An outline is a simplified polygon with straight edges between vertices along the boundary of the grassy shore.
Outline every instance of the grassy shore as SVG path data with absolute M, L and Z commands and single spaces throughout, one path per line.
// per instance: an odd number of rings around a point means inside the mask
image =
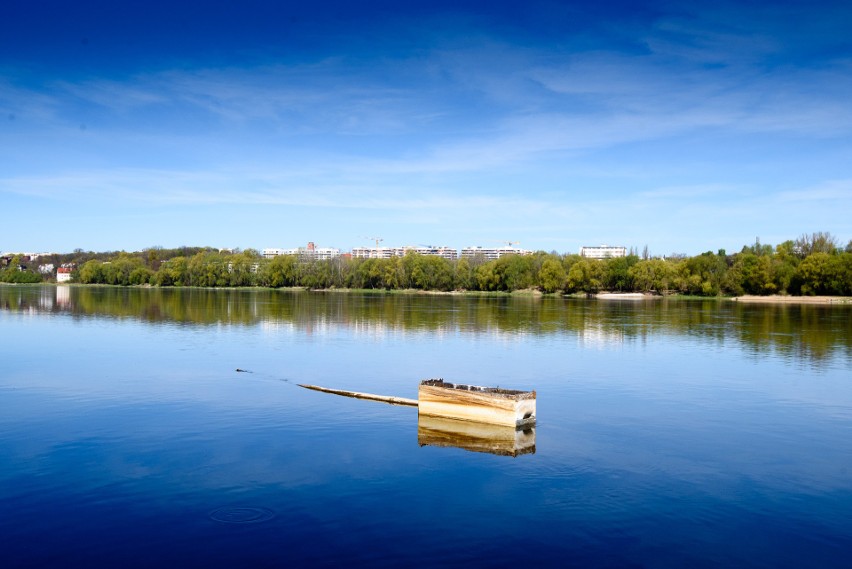
M 777 295 L 763 296 L 743 295 L 745 296 L 734 297 L 730 299 L 737 302 L 752 303 L 770 303 L 793 304 L 852 304 L 852 297 L 826 296 L 785 296 Z

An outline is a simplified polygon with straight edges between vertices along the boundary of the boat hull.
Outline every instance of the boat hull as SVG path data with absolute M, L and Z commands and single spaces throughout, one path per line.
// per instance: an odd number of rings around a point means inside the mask
M 535 424 L 536 406 L 536 391 L 525 392 L 447 383 L 440 380 L 426 380 L 420 383 L 418 394 L 419 415 L 516 427 L 522 427 Z

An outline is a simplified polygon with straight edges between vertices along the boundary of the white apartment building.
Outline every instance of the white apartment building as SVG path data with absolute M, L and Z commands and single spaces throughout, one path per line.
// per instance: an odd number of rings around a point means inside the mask
M 267 259 L 271 259 L 277 256 L 284 255 L 294 255 L 298 254 L 296 249 L 269 248 L 264 248 L 262 252 L 263 257 Z
M 352 249 L 352 258 L 370 258 L 387 259 L 395 257 L 403 257 L 409 252 L 425 255 L 438 256 L 450 260 L 454 260 L 458 258 L 458 252 L 454 249 L 442 246 L 405 246 L 401 247 L 356 247 Z
M 625 257 L 627 252 L 626 247 L 620 247 L 604 245 L 588 247 L 585 246 L 581 247 L 579 253 L 582 257 L 594 259 L 604 259 L 620 257 Z
M 301 247 L 284 249 L 280 248 L 269 248 L 263 249 L 262 253 L 264 258 L 269 259 L 282 255 L 291 255 L 310 260 L 329 260 L 340 256 L 340 250 L 336 248 L 323 247 L 317 248 L 313 242 L 309 242 L 306 247 Z
M 444 246 L 406 246 L 401 248 L 400 256 L 403 256 L 410 251 L 422 255 L 436 256 L 451 260 L 456 260 L 458 257 L 458 251 Z
M 506 255 L 528 255 L 532 253 L 531 251 L 509 246 L 505 246 L 496 248 L 485 248 L 477 246 L 463 248 L 461 252 L 461 257 L 469 259 L 477 256 L 481 256 L 487 260 L 494 260 Z
M 362 258 L 369 259 L 373 258 L 380 259 L 388 259 L 399 255 L 397 253 L 397 248 L 385 247 L 354 247 L 351 252 L 352 258 Z

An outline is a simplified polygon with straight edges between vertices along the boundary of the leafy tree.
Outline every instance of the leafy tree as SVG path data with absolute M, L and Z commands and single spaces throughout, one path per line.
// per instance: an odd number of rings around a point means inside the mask
M 231 255 L 226 258 L 228 274 L 228 282 L 229 286 L 239 287 L 244 286 L 254 286 L 257 281 L 257 273 L 261 259 L 259 254 L 250 248 L 239 253 Z
M 160 269 L 155 276 L 156 284 L 160 286 L 182 286 L 189 285 L 188 278 L 188 262 L 185 256 L 177 256 L 162 263 Z
M 261 265 L 259 272 L 259 283 L 265 286 L 276 288 L 296 286 L 297 276 L 297 266 L 298 260 L 296 256 L 288 255 L 281 255 L 275 257 L 268 262 Z
M 639 261 L 638 256 L 634 255 L 629 255 L 625 257 L 612 258 L 605 261 L 605 268 L 604 287 L 609 290 L 622 291 L 628 291 L 633 290 L 633 285 L 632 278 L 630 274 L 630 268 Z
M 378 265 L 380 277 L 380 282 L 381 288 L 388 290 L 398 289 L 400 285 L 401 263 L 401 259 L 397 257 L 387 259 L 380 259 Z
M 494 291 L 501 290 L 501 280 L 500 275 L 496 270 L 497 261 L 490 261 L 476 267 L 474 271 L 478 290 L 485 291 Z
M 552 293 L 564 289 L 566 284 L 567 275 L 560 261 L 550 258 L 544 261 L 538 275 L 538 281 L 543 291 L 547 293 Z
M 762 295 L 771 294 L 777 291 L 777 286 L 773 278 L 771 257 L 763 255 L 759 256 L 750 251 L 737 255 L 733 266 L 728 274 L 727 284 L 726 288 L 735 294 L 743 294 Z
M 332 266 L 329 260 L 317 260 L 313 262 L 298 261 L 299 278 L 298 285 L 311 289 L 320 289 L 329 288 L 333 285 L 332 278 Z
M 410 276 L 411 281 L 415 288 L 426 290 L 435 290 L 448 291 L 453 289 L 453 272 L 452 267 L 449 261 L 443 258 L 435 256 L 428 256 L 412 254 L 413 267 Z
M 357 265 L 354 282 L 356 288 L 377 289 L 384 288 L 383 278 L 385 271 L 380 259 L 366 259 Z
M 816 252 L 805 258 L 798 267 L 797 273 L 802 282 L 801 289 L 802 294 L 807 295 L 817 295 L 832 294 L 831 283 L 836 279 L 831 255 L 825 252 Z
M 671 289 L 677 275 L 675 268 L 672 263 L 659 259 L 641 260 L 627 270 L 632 281 L 634 290 L 645 292 L 656 291 L 666 291 Z
M 129 275 L 129 284 L 134 285 L 138 285 L 149 284 L 154 277 L 154 272 L 146 267 L 136 267 Z
M 495 261 L 495 272 L 498 276 L 498 290 L 511 291 L 527 289 L 533 286 L 535 278 L 535 272 L 534 267 L 535 259 L 527 255 L 518 255 L 513 254 L 503 256 Z
M 474 289 L 476 284 L 474 272 L 467 258 L 462 258 L 456 261 L 454 272 L 454 285 L 456 289 L 465 290 L 470 290 Z
M 721 294 L 727 270 L 727 263 L 726 258 L 708 251 L 698 256 L 682 260 L 678 265 L 678 273 L 677 286 L 683 293 L 710 296 Z
M 605 274 L 605 266 L 601 261 L 583 259 L 573 264 L 567 274 L 567 285 L 566 289 L 570 292 L 580 292 L 593 293 L 599 291 L 602 287 Z
M 81 283 L 86 284 L 102 284 L 105 282 L 101 262 L 96 260 L 90 260 L 83 264 L 78 271 L 78 278 Z
M 852 252 L 844 252 L 835 259 L 835 284 L 834 286 L 835 294 L 847 296 L 852 296 Z

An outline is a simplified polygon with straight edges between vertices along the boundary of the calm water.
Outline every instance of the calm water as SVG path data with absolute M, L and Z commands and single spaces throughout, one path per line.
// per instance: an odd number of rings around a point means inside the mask
M 3 567 L 227 567 L 348 566 L 849 567 L 852 539 L 852 307 L 740 305 L 714 301 L 615 301 L 298 293 L 274 291 L 138 290 L 110 288 L 1 286 L 0 293 L 0 549 Z M 419 434 L 417 410 L 305 391 L 297 382 L 414 398 L 420 378 L 538 390 L 538 419 L 532 446 L 513 457 L 435 445 Z

